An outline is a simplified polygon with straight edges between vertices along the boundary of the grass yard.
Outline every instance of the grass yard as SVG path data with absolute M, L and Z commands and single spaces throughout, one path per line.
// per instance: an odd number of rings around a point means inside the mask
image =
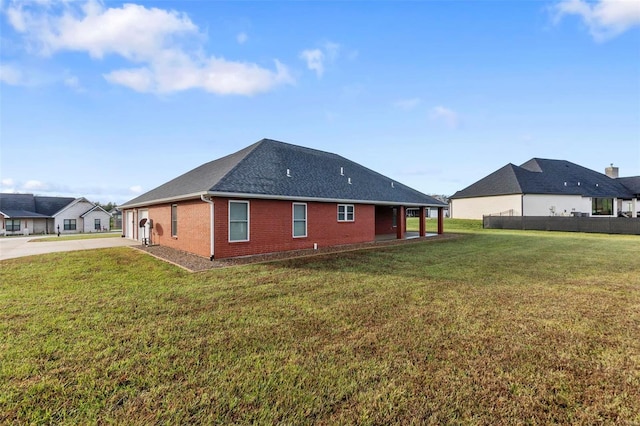
M 471 228 L 461 238 L 247 266 L 191 274 L 129 248 L 51 254 L 0 262 L 0 423 L 73 424 L 101 423 L 140 424 L 160 423 L 363 424 L 640 424 L 640 239 L 635 236 L 476 230 L 469 221 L 458 226 Z
M 121 233 L 108 232 L 104 233 L 95 233 L 73 234 L 69 235 L 55 236 L 40 238 L 36 238 L 28 242 L 49 242 L 69 240 L 95 239 L 102 238 L 119 238 L 123 235 Z

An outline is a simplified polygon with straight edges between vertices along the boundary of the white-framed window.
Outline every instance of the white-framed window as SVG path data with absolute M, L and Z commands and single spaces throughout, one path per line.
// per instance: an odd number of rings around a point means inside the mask
M 338 204 L 337 217 L 338 222 L 352 222 L 355 220 L 354 213 L 354 205 L 350 204 Z
M 293 203 L 292 208 L 292 214 L 293 222 L 292 226 L 293 232 L 293 237 L 296 238 L 307 237 L 307 203 Z
M 72 230 L 76 230 L 76 219 L 64 219 L 63 222 L 63 228 L 65 231 Z
M 15 232 L 20 231 L 21 227 L 21 221 L 17 219 L 7 219 L 5 223 L 7 233 L 8 232 Z
M 229 201 L 229 241 L 232 242 L 249 241 L 249 201 Z
M 178 233 L 178 219 L 177 204 L 172 204 L 171 207 L 171 233 L 172 237 L 177 237 Z
M 99 218 L 95 218 L 94 221 L 94 230 L 98 230 L 97 231 L 101 230 L 101 219 Z

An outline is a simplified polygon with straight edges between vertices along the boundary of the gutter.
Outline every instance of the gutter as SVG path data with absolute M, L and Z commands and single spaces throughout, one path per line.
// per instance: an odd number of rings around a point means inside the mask
M 319 197 L 291 196 L 283 196 L 264 194 L 241 193 L 225 192 L 208 192 L 209 195 L 213 197 L 234 198 L 263 199 L 294 201 L 319 202 L 344 203 L 347 204 L 368 204 L 392 206 L 403 205 L 409 207 L 447 207 L 448 205 L 444 203 L 419 203 L 399 201 L 360 200 L 354 199 L 323 198 Z
M 206 203 L 210 204 L 210 251 L 211 255 L 210 257 L 210 261 L 214 261 L 214 253 L 215 249 L 214 238 L 214 231 L 215 227 L 214 216 L 214 203 L 210 197 L 205 197 L 205 195 L 201 195 L 200 197 L 202 201 L 206 202 Z
M 123 209 L 128 209 L 153 205 L 170 203 L 199 198 L 203 201 L 205 197 L 215 197 L 249 199 L 263 199 L 293 201 L 320 202 L 342 203 L 349 204 L 370 204 L 388 206 L 392 206 L 403 205 L 407 207 L 448 207 L 447 203 L 421 203 L 398 201 L 365 200 L 330 198 L 295 196 L 283 196 L 266 194 L 223 192 L 209 191 L 211 192 L 202 192 L 187 194 L 182 196 L 172 197 L 121 205 L 119 208 Z

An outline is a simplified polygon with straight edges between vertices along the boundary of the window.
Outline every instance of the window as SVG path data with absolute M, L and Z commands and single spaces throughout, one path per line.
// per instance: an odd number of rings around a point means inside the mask
M 178 219 L 177 212 L 177 204 L 172 204 L 171 209 L 171 233 L 172 237 L 177 237 L 178 233 L 177 232 L 177 223 Z
M 98 230 L 97 231 L 101 230 L 101 220 L 100 218 L 96 218 L 95 220 L 94 218 L 94 230 Z
M 293 237 L 307 237 L 307 205 L 303 203 L 293 203 Z
M 245 201 L 229 201 L 229 242 L 249 241 L 249 202 Z
M 7 219 L 5 223 L 6 225 L 6 231 L 9 232 L 15 232 L 20 231 L 21 227 L 21 221 L 19 220 L 11 219 Z
M 354 205 L 346 204 L 339 204 L 338 207 L 338 221 L 341 222 L 350 222 L 354 221 Z
M 76 219 L 64 219 L 63 224 L 64 228 L 62 228 L 66 231 L 71 230 L 76 230 Z
M 592 215 L 613 215 L 613 198 L 592 198 Z

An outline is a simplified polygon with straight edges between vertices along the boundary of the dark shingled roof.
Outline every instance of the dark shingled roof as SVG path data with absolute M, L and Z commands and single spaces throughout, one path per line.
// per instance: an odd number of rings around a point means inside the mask
M 39 196 L 35 196 L 35 204 L 37 212 L 48 216 L 52 216 L 73 202 L 76 198 L 66 197 L 59 197 Z
M 0 196 L 0 212 L 12 218 L 49 218 L 76 199 L 73 198 L 63 197 L 51 197 L 35 196 L 32 194 L 24 194 L 2 193 Z
M 325 201 L 344 201 L 431 206 L 447 206 L 442 202 L 335 154 L 272 140 L 264 139 L 238 152 L 202 165 L 120 206 L 124 208 L 197 197 L 206 194 L 225 196 L 257 197 L 287 199 L 315 199 Z
M 632 198 L 634 193 L 630 188 L 624 185 L 622 179 L 613 179 L 603 174 L 564 160 L 557 160 L 533 158 L 520 166 L 509 164 L 462 190 L 455 193 L 451 199 L 516 194 L 580 195 L 587 197 L 605 197 Z
M 630 177 L 618 178 L 617 180 L 621 182 L 625 187 L 629 189 L 629 191 L 637 196 L 640 196 L 640 176 L 633 176 L 635 177 Z

